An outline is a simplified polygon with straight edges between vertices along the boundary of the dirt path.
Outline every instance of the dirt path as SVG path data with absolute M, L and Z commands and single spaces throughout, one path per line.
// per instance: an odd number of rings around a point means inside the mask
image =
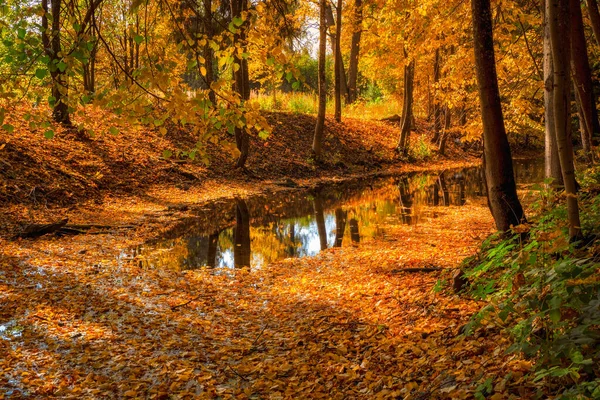
M 484 202 L 469 202 L 465 207 L 447 207 L 434 219 L 426 219 L 411 227 L 390 222 L 381 227 L 385 236 L 353 247 L 327 250 L 316 257 L 281 261 L 257 271 L 236 270 L 215 274 L 200 270 L 183 272 L 143 269 L 118 257 L 124 249 L 131 248 L 177 215 L 166 214 L 162 203 L 153 218 L 148 219 L 150 207 L 121 201 L 107 206 L 102 215 L 122 216 L 121 221 L 144 217 L 147 222 L 134 232 L 57 238 L 50 236 L 36 240 L 0 241 L 0 344 L 0 391 L 5 397 L 116 398 L 345 398 L 472 398 L 477 390 L 486 390 L 498 398 L 526 398 L 531 392 L 520 380 L 529 363 L 503 354 L 508 341 L 491 325 L 476 337 L 462 338 L 458 330 L 481 305 L 446 291 L 434 292 L 437 280 L 450 278 L 449 271 L 413 274 L 395 273 L 398 268 L 430 265 L 451 268 L 476 250 L 482 239 L 492 231 L 492 221 Z

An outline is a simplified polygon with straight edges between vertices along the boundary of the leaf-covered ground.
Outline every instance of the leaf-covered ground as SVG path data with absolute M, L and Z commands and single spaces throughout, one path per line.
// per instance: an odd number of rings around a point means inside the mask
M 450 279 L 450 270 L 426 274 L 396 273 L 398 268 L 433 265 L 452 269 L 466 256 L 473 254 L 482 239 L 492 231 L 492 220 L 484 202 L 436 210 L 439 216 L 410 227 L 391 221 L 381 226 L 386 235 L 353 247 L 326 250 L 317 257 L 279 261 L 261 270 L 195 271 L 183 272 L 143 269 L 118 257 L 122 250 L 142 242 L 165 216 L 159 217 L 136 231 L 60 238 L 49 236 L 36 240 L 0 241 L 0 346 L 0 397 L 116 398 L 341 398 L 388 399 L 470 398 L 484 390 L 494 398 L 529 398 L 535 389 L 521 377 L 532 366 L 517 357 L 504 355 L 508 339 L 492 324 L 471 337 L 462 337 L 458 331 L 482 305 L 447 291 L 433 291 L 438 279 Z

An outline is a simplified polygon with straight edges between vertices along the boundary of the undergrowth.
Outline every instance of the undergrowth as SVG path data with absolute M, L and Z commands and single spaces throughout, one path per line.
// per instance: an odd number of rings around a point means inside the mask
M 579 178 L 583 188 L 579 197 L 584 240 L 569 244 L 564 196 L 549 189 L 538 187 L 540 198 L 534 205 L 537 214 L 528 224 L 515 227 L 509 237 L 494 234 L 484 242 L 478 255 L 465 260 L 462 267 L 471 283 L 470 294 L 487 302 L 486 306 L 477 314 L 466 328 L 469 333 L 483 326 L 495 325 L 503 327 L 512 336 L 513 344 L 507 351 L 521 354 L 533 362 L 536 367 L 532 379 L 558 398 L 600 398 L 600 181 L 600 169 L 589 170 Z

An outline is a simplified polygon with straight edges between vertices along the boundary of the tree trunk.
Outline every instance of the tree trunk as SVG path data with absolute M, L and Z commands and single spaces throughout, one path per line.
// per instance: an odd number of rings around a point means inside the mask
M 332 54 L 334 55 L 334 62 L 335 64 L 336 54 L 338 54 L 338 45 L 339 41 L 337 32 L 337 28 L 338 24 L 336 23 L 330 3 L 327 3 L 326 8 L 326 21 L 328 29 L 331 45 Z M 340 59 L 339 70 L 334 65 L 334 74 L 335 76 L 335 71 L 339 71 L 340 81 L 340 88 L 342 95 L 347 96 L 348 91 L 346 74 L 344 65 L 343 58 Z M 341 48 L 339 53 L 341 58 Z M 339 25 L 341 30 L 341 22 Z M 337 13 L 336 16 L 337 19 Z M 341 19 L 341 13 L 340 16 Z
M 362 0 L 355 0 L 354 7 L 354 18 L 352 26 L 353 30 L 351 41 L 350 58 L 348 76 L 348 88 L 347 103 L 350 104 L 354 103 L 357 99 L 358 95 L 357 88 L 358 68 L 361 38 L 362 32 L 362 21 L 363 17 L 362 4 Z
M 312 154 L 315 159 L 319 160 L 322 152 L 322 145 L 324 133 L 324 127 L 326 107 L 326 77 L 325 73 L 326 53 L 326 32 L 327 28 L 326 23 L 326 8 L 327 0 L 320 0 L 319 36 L 318 70 L 318 85 L 319 89 L 318 102 L 318 113 L 312 147 Z
M 558 157 L 558 153 L 556 141 L 553 98 L 554 98 L 554 73 L 550 33 L 550 29 L 548 21 L 548 11 L 549 3 L 545 4 L 544 19 L 544 35 L 543 40 L 544 62 L 544 93 L 545 115 L 545 178 L 553 178 L 553 185 L 563 186 L 562 174 Z
M 484 165 L 490 209 L 498 230 L 507 231 L 512 226 L 518 225 L 526 218 L 517 195 L 512 163 L 512 158 L 504 124 L 496 71 L 490 4 L 490 0 L 471 0 L 473 24 L 475 59 L 483 128 L 484 148 Z
M 585 37 L 582 14 L 579 0 L 570 0 L 571 50 L 571 56 L 570 57 L 574 80 L 574 86 L 576 90 L 576 96 L 579 101 L 582 117 L 582 129 L 581 134 L 583 149 L 589 162 L 593 162 L 593 157 L 591 139 L 594 134 L 600 134 L 600 125 L 595 114 L 596 119 L 594 122 L 594 110 L 596 107 L 595 99 L 593 93 L 593 87 Z
M 213 38 L 212 9 L 212 0 L 203 0 L 204 12 L 204 27 L 206 35 L 206 43 L 203 50 L 205 62 L 206 74 L 205 78 L 207 87 L 209 92 L 209 99 L 214 106 L 216 103 L 216 96 L 214 91 L 211 86 L 214 80 L 213 55 L 213 50 L 209 43 Z
M 569 71 L 570 49 L 570 29 L 569 24 L 570 0 L 546 0 L 550 2 L 548 15 L 551 37 L 551 43 L 554 67 L 554 109 L 555 131 L 559 157 L 567 199 L 569 230 L 569 235 L 572 240 L 580 237 L 580 222 L 573 161 L 573 152 L 570 129 L 570 88 L 569 81 L 570 75 Z
M 250 217 L 248 208 L 246 203 L 244 200 L 238 199 L 236 202 L 236 224 L 234 232 L 234 266 L 237 268 L 250 267 L 251 251 L 250 224 Z
M 449 135 L 449 131 L 451 124 L 451 111 L 449 107 L 445 105 L 444 110 L 444 126 L 439 143 L 439 154 L 444 155 L 445 153 L 447 140 Z
M 341 101 L 342 94 L 341 92 L 342 76 L 341 76 L 344 71 L 342 64 L 341 47 L 341 33 L 342 11 L 342 0 L 338 0 L 336 10 L 336 26 L 334 59 L 335 85 L 334 93 L 335 95 L 335 119 L 337 122 L 341 122 L 342 112 L 342 106 Z
M 62 51 L 60 29 L 60 18 L 61 0 L 55 0 L 51 1 L 51 8 L 48 7 L 48 0 L 42 0 L 42 8 L 44 13 L 42 17 L 42 41 L 44 48 L 46 54 L 50 60 L 48 64 L 52 81 L 52 95 L 53 101 L 52 105 L 53 109 L 52 113 L 53 119 L 57 122 L 67 126 L 71 126 L 70 116 L 68 102 L 68 79 L 66 73 L 66 66 L 61 70 L 58 66 L 62 59 Z M 51 26 L 49 26 L 48 19 L 49 13 L 51 16 Z
M 411 60 L 409 64 L 405 65 L 404 72 L 404 98 L 401 133 L 398 145 L 398 151 L 402 154 L 406 155 L 407 154 L 410 141 L 410 135 L 413 113 L 413 99 L 414 77 L 414 60 Z
M 434 126 L 434 135 L 432 139 L 432 143 L 438 143 L 441 130 L 441 108 L 436 94 L 439 88 L 435 87 L 434 90 L 433 106 Z M 434 86 L 439 82 L 440 77 L 441 61 L 440 50 L 439 48 L 435 50 L 434 63 Z
M 247 58 L 239 57 L 238 61 L 239 65 L 239 69 L 234 72 L 235 83 L 235 87 L 241 98 L 241 105 L 249 99 L 250 95 L 249 78 L 248 63 Z M 237 149 L 241 152 L 235 166 L 239 168 L 244 168 L 249 152 L 249 138 L 248 133 L 245 128 L 235 127 L 235 134 Z M 240 46 L 243 53 L 246 53 L 247 41 L 246 42 L 247 35 L 246 31 L 248 22 L 245 20 L 234 35 L 234 43 Z M 231 0 L 231 8 L 232 20 L 236 18 L 242 18 L 242 13 L 248 10 L 248 0 Z
M 600 13 L 598 9 L 598 5 L 596 0 L 586 0 L 587 7 L 595 39 L 598 45 L 600 45 Z

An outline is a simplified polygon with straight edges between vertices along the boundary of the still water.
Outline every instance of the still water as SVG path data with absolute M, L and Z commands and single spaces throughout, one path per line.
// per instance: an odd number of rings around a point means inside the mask
M 143 268 L 163 268 L 182 270 L 202 268 L 234 268 L 247 266 L 258 268 L 282 258 L 312 256 L 329 247 L 351 246 L 372 238 L 386 236 L 380 226 L 382 222 L 412 225 L 418 224 L 425 219 L 436 218 L 440 208 L 453 206 L 460 207 L 479 197 L 485 197 L 481 168 L 469 168 L 435 173 L 423 173 L 356 181 L 326 186 L 308 191 L 296 190 L 245 199 L 215 202 L 196 212 L 194 216 L 185 219 L 160 239 L 142 245 L 121 255 L 123 261 L 134 262 Z M 513 164 L 518 185 L 543 182 L 543 163 L 539 160 L 519 160 Z

